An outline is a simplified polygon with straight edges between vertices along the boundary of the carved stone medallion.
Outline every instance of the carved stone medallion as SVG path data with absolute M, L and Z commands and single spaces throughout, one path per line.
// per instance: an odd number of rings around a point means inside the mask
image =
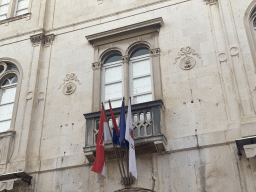
M 63 94 L 68 95 L 69 95 L 75 92 L 76 88 L 76 86 L 75 82 L 78 82 L 78 84 L 81 84 L 79 80 L 78 80 L 76 75 L 73 73 L 70 73 L 66 74 L 66 79 L 65 77 L 63 81 L 65 81 L 60 85 L 59 90 L 62 86 L 63 85 L 64 85 L 63 90 Z
M 71 94 L 76 90 L 76 85 L 72 82 L 68 82 L 70 83 L 65 84 L 63 89 L 63 93 L 66 95 L 70 95 Z
M 179 61 L 179 65 L 181 69 L 187 70 L 191 69 L 195 66 L 196 62 L 196 57 L 201 59 L 201 58 L 198 53 L 195 53 L 195 52 L 191 47 L 187 46 L 188 47 L 181 48 L 180 52 L 178 53 L 178 57 L 175 58 L 175 60 L 174 64 L 176 64 L 178 60 Z

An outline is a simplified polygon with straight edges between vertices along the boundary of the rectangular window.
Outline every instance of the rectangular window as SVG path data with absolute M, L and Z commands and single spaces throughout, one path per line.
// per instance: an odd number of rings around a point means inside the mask
M 14 1 L 8 0 L 0 0 L 0 20 L 2 20 L 10 18 L 16 16 L 22 15 L 28 13 L 29 1 L 30 0 L 12 0 Z

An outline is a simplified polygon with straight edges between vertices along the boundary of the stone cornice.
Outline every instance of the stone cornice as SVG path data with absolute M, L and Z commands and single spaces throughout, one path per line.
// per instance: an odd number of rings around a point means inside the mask
M 30 36 L 30 40 L 31 40 L 33 46 L 39 46 L 41 43 L 47 47 L 51 45 L 55 37 L 55 35 L 53 34 L 48 35 L 44 35 L 44 33 L 40 33 L 35 35 Z
M 219 1 L 217 0 L 205 0 L 206 4 L 211 4 L 209 5 L 215 4 Z
M 133 31 L 145 28 L 159 28 L 163 25 L 163 21 L 162 17 L 158 17 L 160 18 L 157 18 L 145 21 L 122 27 L 106 31 L 90 35 L 86 36 L 86 39 L 92 44 L 96 41 L 104 40 L 106 38 L 120 35 L 126 32 L 132 33 L 131 32 Z

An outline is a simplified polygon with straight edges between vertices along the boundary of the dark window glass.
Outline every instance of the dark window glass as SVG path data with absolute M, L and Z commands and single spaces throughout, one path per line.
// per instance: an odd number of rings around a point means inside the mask
M 256 17 L 253 22 L 253 25 L 255 29 L 256 27 Z
M 9 80 L 7 78 L 4 82 L 3 80 L 2 86 L 4 86 L 10 84 Z
M 114 54 L 109 56 L 105 59 L 104 64 L 118 61 L 122 60 L 122 59 L 121 55 L 117 54 Z
M 0 72 L 1 74 L 4 70 L 4 66 L 0 65 Z
M 148 54 L 149 54 L 149 49 L 144 47 L 136 49 L 133 53 L 132 51 L 131 58 L 143 55 Z

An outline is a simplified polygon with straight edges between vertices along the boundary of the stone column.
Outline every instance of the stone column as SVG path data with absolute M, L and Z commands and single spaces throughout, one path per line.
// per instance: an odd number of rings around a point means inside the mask
M 47 92 L 48 78 L 50 68 L 51 56 L 52 47 L 52 43 L 56 35 L 52 34 L 50 35 L 44 36 L 41 47 L 42 51 L 43 59 L 38 66 L 38 75 L 37 79 L 38 82 L 35 88 L 33 113 L 32 115 L 31 126 L 29 134 L 29 138 L 27 152 L 26 164 L 30 165 L 25 167 L 26 168 L 28 172 L 32 172 L 39 171 L 40 167 L 40 147 L 41 139 L 43 124 L 45 107 L 45 103 L 46 103 L 45 99 Z
M 129 83 L 129 57 L 127 54 L 126 56 L 122 56 L 123 62 L 123 68 L 124 82 L 123 86 L 125 101 L 125 106 L 127 106 L 129 101 L 130 92 L 129 91 L 130 84 Z
M 150 49 L 150 52 L 152 64 L 153 84 L 154 100 L 157 100 L 162 99 L 162 86 L 161 77 L 160 60 L 160 48 L 153 48 L 155 49 Z
M 101 110 L 101 70 L 102 65 L 101 61 L 97 62 L 92 63 L 93 73 L 93 94 L 92 107 L 92 111 L 95 112 Z M 99 84 L 100 86 L 98 86 Z
M 238 120 L 240 117 L 240 105 L 237 87 L 234 81 L 234 74 L 232 68 L 231 60 L 229 55 L 229 51 L 227 49 L 227 43 L 226 36 L 224 32 L 223 25 L 220 13 L 219 14 L 218 1 L 216 0 L 206 0 L 206 3 L 208 7 L 209 14 L 212 31 L 213 39 L 216 52 L 216 56 L 218 65 L 218 68 L 222 85 L 222 89 L 225 103 L 226 103 L 226 107 L 227 115 L 229 120 L 234 121 Z
M 234 84 L 237 86 L 238 90 L 239 99 L 239 103 L 241 103 L 241 112 L 242 116 L 249 116 L 254 115 L 255 107 L 253 103 L 251 93 L 249 88 L 248 79 L 245 68 L 243 59 L 240 48 L 239 43 L 236 26 L 235 25 L 233 13 L 231 5 L 230 0 L 219 0 L 219 10 L 222 20 L 224 30 L 224 34 L 226 35 L 227 46 L 227 50 L 229 55 L 229 57 L 231 60 L 231 67 L 233 74 L 234 80 Z

